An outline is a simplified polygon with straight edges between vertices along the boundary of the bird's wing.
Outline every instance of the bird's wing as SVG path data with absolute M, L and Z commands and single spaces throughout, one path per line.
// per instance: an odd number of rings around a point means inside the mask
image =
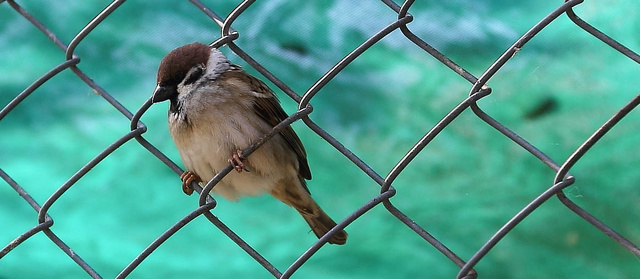
M 254 102 L 255 113 L 271 126 L 274 127 L 288 117 L 280 105 L 279 101 L 271 89 L 262 81 L 246 73 L 241 77 L 251 84 L 251 88 L 255 88 L 253 95 L 257 97 Z M 299 172 L 302 177 L 306 179 L 311 179 L 311 173 L 308 164 L 305 150 L 300 139 L 291 127 L 290 125 L 280 131 L 280 135 L 285 139 L 291 149 L 296 153 L 299 164 Z M 241 74 L 237 72 L 244 71 L 239 69 L 236 73 L 239 75 Z

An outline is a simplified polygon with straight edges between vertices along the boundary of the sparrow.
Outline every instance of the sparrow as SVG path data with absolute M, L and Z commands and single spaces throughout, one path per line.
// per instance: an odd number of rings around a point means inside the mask
M 189 195 L 194 191 L 189 185 L 193 181 L 200 183 L 209 181 L 220 171 L 231 164 L 236 171 L 228 173 L 211 191 L 229 200 L 236 201 L 241 197 L 267 193 L 298 211 L 319 239 L 337 224 L 319 206 L 312 198 L 306 184 L 311 177 L 305 150 L 299 138 L 289 125 L 244 159 L 242 151 L 268 132 L 287 117 L 273 91 L 262 81 L 244 71 L 241 67 L 230 62 L 219 50 L 200 43 L 192 43 L 173 50 L 162 59 L 157 74 L 157 85 L 152 96 L 153 104 L 169 100 L 168 123 L 170 134 L 178 150 L 186 170 L 181 176 L 183 191 Z M 343 229 L 327 241 L 332 244 L 345 244 L 348 234 Z

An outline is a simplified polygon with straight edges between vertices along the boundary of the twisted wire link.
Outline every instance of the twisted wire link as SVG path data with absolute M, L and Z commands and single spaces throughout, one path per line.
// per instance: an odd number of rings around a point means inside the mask
M 243 156 L 248 156 L 273 136 L 292 123 L 299 120 L 338 151 L 380 186 L 380 193 L 361 205 L 311 246 L 282 272 L 254 249 L 230 228 L 216 217 L 213 212 L 217 204 L 214 198 L 209 195 L 217 183 L 232 170 L 231 165 L 224 169 L 203 187 L 194 182 L 191 186 L 200 194 L 197 207 L 159 236 L 151 243 L 118 274 L 116 278 L 126 278 L 140 264 L 169 238 L 194 219 L 203 216 L 261 265 L 276 278 L 289 278 L 324 246 L 332 236 L 380 204 L 391 214 L 439 251 L 461 269 L 456 278 L 476 278 L 479 274 L 473 269 L 493 247 L 523 220 L 553 196 L 557 197 L 568 209 L 611 238 L 640 258 L 640 248 L 593 215 L 570 200 L 563 191 L 575 182 L 575 177 L 568 172 L 603 136 L 640 103 L 640 95 L 636 96 L 604 123 L 562 163 L 557 163 L 546 154 L 481 109 L 477 101 L 492 94 L 488 81 L 519 51 L 542 30 L 564 13 L 580 28 L 635 62 L 640 64 L 640 55 L 578 17 L 572 9 L 584 0 L 568 0 L 564 2 L 534 25 L 500 56 L 493 64 L 477 77 L 440 52 L 410 30 L 409 25 L 415 18 L 408 12 L 415 1 L 407 0 L 400 5 L 390 0 L 381 0 L 397 17 L 342 58 L 303 93 L 297 93 L 253 58 L 234 42 L 242 35 L 232 27 L 234 22 L 243 20 L 243 14 L 256 0 L 245 0 L 224 18 L 198 0 L 188 0 L 220 27 L 220 37 L 211 43 L 212 47 L 227 46 L 237 55 L 280 89 L 298 104 L 298 110 L 291 115 L 243 152 Z M 420 152 L 424 150 L 437 135 L 462 113 L 470 109 L 478 118 L 528 152 L 556 173 L 553 184 L 525 206 L 509 220 L 468 259 L 464 260 L 391 202 L 398 190 L 392 185 L 395 180 Z M 470 83 L 469 95 L 453 108 L 415 143 L 385 176 L 372 168 L 356 154 L 311 119 L 313 110 L 312 103 L 315 96 L 346 67 L 379 41 L 397 29 L 405 38 Z M 97 271 L 87 263 L 53 232 L 54 219 L 48 215 L 49 209 L 85 175 L 94 167 L 125 143 L 134 140 L 179 176 L 183 171 L 179 166 L 143 137 L 148 128 L 140 119 L 153 103 L 148 99 L 134 114 L 130 111 L 79 68 L 80 58 L 73 52 L 96 27 L 123 4 L 124 0 L 113 1 L 90 21 L 67 45 L 45 26 L 13 0 L 3 0 L 12 8 L 46 35 L 64 54 L 64 61 L 40 77 L 0 110 L 0 121 L 34 92 L 51 78 L 68 69 L 96 92 L 125 117 L 130 120 L 130 130 L 104 149 L 82 167 L 40 205 L 7 173 L 0 168 L 0 177 L 22 197 L 37 213 L 37 225 L 18 236 L 0 250 L 0 259 L 32 236 L 41 233 L 45 235 L 93 278 L 101 278 Z

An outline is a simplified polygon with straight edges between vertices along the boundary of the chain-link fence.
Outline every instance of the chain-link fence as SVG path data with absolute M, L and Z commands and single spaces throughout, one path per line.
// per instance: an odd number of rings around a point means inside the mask
M 488 83 L 497 72 L 519 51 L 542 30 L 559 17 L 568 16 L 575 25 L 576 31 L 585 32 L 598 39 L 636 63 L 640 63 L 640 56 L 583 20 L 574 13 L 573 7 L 582 3 L 582 0 L 570 0 L 560 4 L 513 43 L 493 64 L 477 77 L 431 46 L 428 41 L 414 34 L 408 25 L 415 18 L 408 12 L 414 1 L 406 1 L 400 5 L 390 0 L 381 0 L 397 18 L 346 55 L 302 94 L 295 92 L 233 42 L 241 35 L 232 28 L 234 21 L 243 20 L 242 15 L 255 1 L 243 1 L 225 18 L 219 16 L 215 10 L 196 0 L 189 1 L 221 27 L 221 37 L 213 42 L 213 46 L 227 45 L 231 50 L 299 104 L 298 110 L 244 152 L 250 154 L 272 136 L 288 125 L 299 120 L 337 150 L 380 186 L 380 193 L 361 205 L 331 231 L 311 246 L 284 270 L 280 270 L 214 215 L 217 202 L 207 195 L 219 180 L 232 170 L 231 165 L 215 176 L 204 188 L 194 185 L 200 195 L 198 207 L 164 232 L 125 267 L 117 277 L 122 278 L 126 277 L 160 246 L 194 219 L 203 216 L 273 275 L 279 278 L 289 278 L 324 246 L 332 234 L 348 226 L 375 207 L 382 207 L 443 254 L 460 269 L 457 278 L 475 278 L 479 276 L 473 268 L 508 234 L 522 221 L 555 195 L 569 210 L 640 258 L 640 248 L 575 203 L 564 192 L 566 188 L 574 183 L 574 177 L 569 171 L 604 135 L 640 103 L 640 94 L 632 99 L 604 123 L 568 157 L 562 162 L 556 162 L 549 156 L 488 114 L 478 105 L 477 101 L 490 95 L 492 90 Z M 429 147 L 430 142 L 466 110 L 471 110 L 477 117 L 528 152 L 555 172 L 553 184 L 541 193 L 507 222 L 479 249 L 465 260 L 393 204 L 403 202 L 392 199 L 396 193 L 393 182 L 421 151 Z M 464 98 L 415 144 L 387 175 L 380 174 L 328 132 L 309 118 L 313 110 L 311 102 L 318 92 L 352 62 L 374 45 L 393 31 L 402 33 L 404 39 L 411 42 L 471 84 L 468 97 Z M 1 5 L 8 5 L 39 29 L 58 47 L 65 53 L 65 61 L 35 81 L 0 110 L 0 122 L 37 89 L 55 76 L 65 71 L 71 71 L 123 115 L 131 121 L 130 132 L 115 141 L 81 168 L 41 205 L 12 178 L 12 174 L 0 169 L 0 175 L 37 213 L 37 225 L 18 236 L 0 251 L 0 259 L 34 235 L 44 234 L 92 277 L 101 278 L 100 274 L 51 229 L 55 220 L 48 214 L 49 210 L 73 185 L 113 152 L 127 142 L 136 142 L 177 174 L 183 171 L 169 158 L 143 137 L 148 127 L 139 120 L 151 105 L 150 99 L 134 113 L 124 106 L 77 66 L 82 59 L 73 52 L 96 27 L 126 1 L 114 1 L 87 24 L 67 46 L 58 36 L 13 0 L 0 1 Z M 635 220 L 626 220 L 631 225 L 635 225 Z

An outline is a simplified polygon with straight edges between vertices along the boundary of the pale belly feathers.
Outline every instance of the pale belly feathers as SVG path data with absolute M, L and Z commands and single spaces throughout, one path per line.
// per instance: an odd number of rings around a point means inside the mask
M 221 170 L 229 165 L 228 160 L 236 150 L 243 150 L 272 128 L 265 123 L 232 123 L 226 122 L 225 124 L 208 122 L 206 127 L 180 127 L 172 124 L 170 119 L 171 133 L 186 169 L 196 173 L 203 181 L 203 186 Z M 233 170 L 228 174 L 211 191 L 230 200 L 237 200 L 242 196 L 248 195 L 252 196 L 271 191 L 277 182 L 286 177 L 296 177 L 298 164 L 294 152 L 288 148 L 281 135 L 276 135 L 246 158 L 245 165 L 249 172 L 245 171 L 239 173 Z M 241 115 L 235 115 L 229 115 L 221 116 L 227 121 L 234 119 L 243 119 Z M 203 125 L 203 121 L 194 121 L 195 125 Z

